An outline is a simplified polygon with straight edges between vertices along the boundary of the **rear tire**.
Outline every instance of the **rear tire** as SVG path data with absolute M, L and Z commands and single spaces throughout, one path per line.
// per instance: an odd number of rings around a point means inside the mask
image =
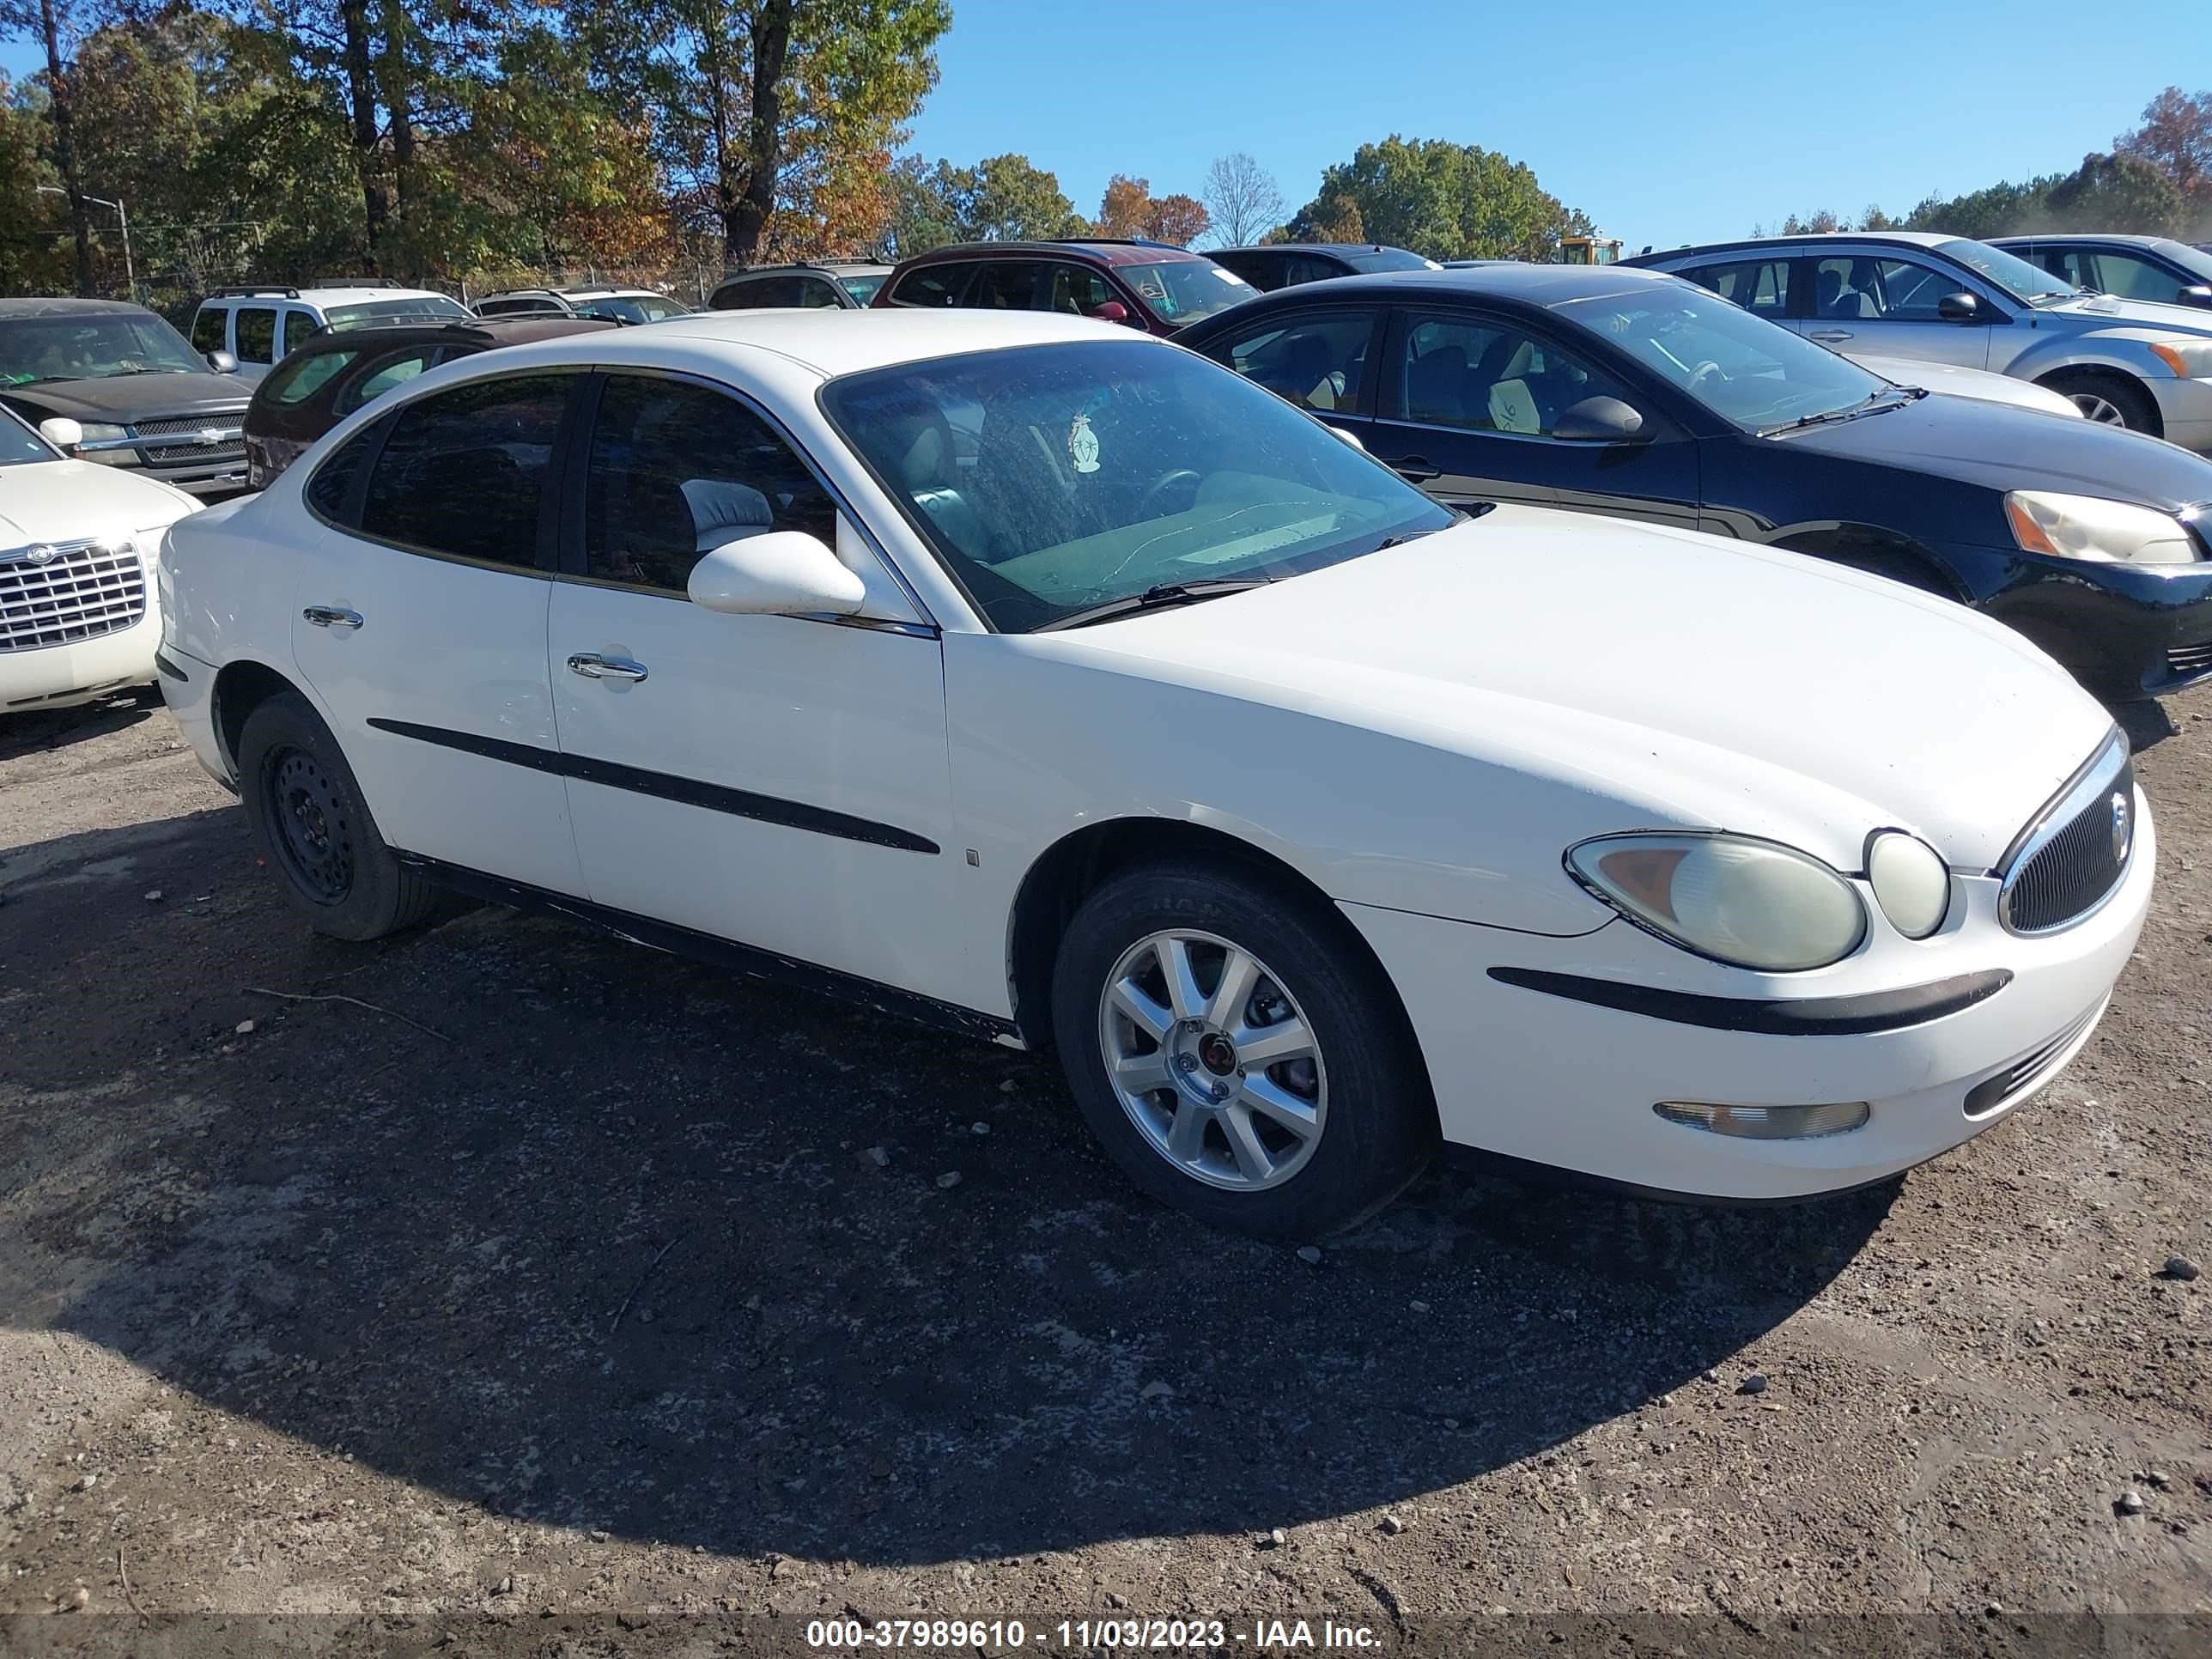
M 302 696 L 287 690 L 268 697 L 252 709 L 244 722 L 236 755 L 241 792 L 256 847 L 277 878 L 287 902 L 319 933 L 354 943 L 373 940 L 416 925 L 430 914 L 442 896 L 437 886 L 402 866 L 383 840 L 335 738 Z
M 2038 383 L 2071 399 L 2087 419 L 2095 423 L 2121 426 L 2155 436 L 2162 434 L 2162 423 L 2154 401 L 2139 382 L 2126 375 L 2108 371 L 2069 370 L 2052 374 Z
M 1178 864 L 1140 866 L 1115 878 L 1085 901 L 1061 939 L 1051 997 L 1057 1046 L 1077 1104 L 1112 1159 L 1148 1195 L 1208 1224 L 1258 1237 L 1310 1239 L 1352 1224 L 1389 1202 L 1430 1161 L 1438 1139 L 1436 1112 L 1419 1048 L 1395 994 L 1339 915 L 1260 878 L 1224 869 Z

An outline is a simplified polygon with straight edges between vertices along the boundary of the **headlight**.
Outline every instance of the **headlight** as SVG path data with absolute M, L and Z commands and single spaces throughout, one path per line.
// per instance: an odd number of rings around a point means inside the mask
M 1770 842 L 1729 835 L 1651 834 L 1604 836 L 1577 845 L 1566 855 L 1567 868 L 1587 887 L 1630 919 L 1689 951 L 1735 965 L 1770 971 L 1792 971 L 1826 966 L 1851 953 L 1864 937 L 1867 917 L 1856 890 L 1838 872 L 1811 856 Z
M 140 459 L 127 427 L 109 423 L 83 423 L 77 458 L 86 461 L 116 466 L 134 466 L 140 464 Z M 118 442 L 118 447 L 103 448 L 95 446 Z
M 2195 562 L 2198 553 L 2185 528 L 2176 518 L 2154 510 L 2097 497 L 2034 490 L 2011 491 L 2005 498 L 2006 511 L 2018 546 L 2026 550 L 2055 556 L 2097 562 L 2163 564 Z
M 1915 837 L 1900 831 L 1884 830 L 1869 839 L 1866 860 L 1869 882 L 1885 915 L 1902 935 L 1911 939 L 1923 939 L 1937 931 L 1949 910 L 1951 875 L 1936 850 Z
M 2148 349 L 2180 378 L 2189 379 L 2212 377 L 2212 340 L 2203 341 L 2181 339 L 2152 343 Z

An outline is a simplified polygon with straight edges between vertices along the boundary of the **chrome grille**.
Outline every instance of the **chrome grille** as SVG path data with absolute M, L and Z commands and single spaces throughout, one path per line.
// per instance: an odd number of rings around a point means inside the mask
M 26 550 L 0 555 L 0 653 L 77 642 L 129 627 L 144 617 L 147 603 L 143 568 L 135 550 L 88 542 L 55 544 L 55 556 L 44 562 L 33 562 Z
M 2174 675 L 2193 674 L 2212 668 L 2212 641 L 2172 648 L 2166 654 L 2166 664 L 2169 673 Z
M 2094 910 L 2118 886 L 2133 851 L 2135 837 L 2135 784 L 2125 739 L 2116 730 L 2092 761 L 2023 832 L 1997 872 L 2002 880 L 1998 910 L 2003 925 L 2016 933 L 2045 933 L 2069 926 Z
M 155 465 L 179 465 L 198 461 L 216 461 L 241 459 L 245 452 L 241 428 L 242 410 L 200 416 L 137 422 L 131 429 L 134 435 L 143 440 L 193 434 L 212 429 L 231 434 L 215 445 L 193 442 L 167 445 L 146 444 L 143 450 L 149 462 Z
M 2033 1084 L 2041 1080 L 2055 1061 L 2100 1015 L 2105 1005 L 2101 1000 L 2038 1048 L 1995 1075 L 1977 1085 L 1966 1096 L 1963 1109 L 1968 1117 L 1980 1116 Z

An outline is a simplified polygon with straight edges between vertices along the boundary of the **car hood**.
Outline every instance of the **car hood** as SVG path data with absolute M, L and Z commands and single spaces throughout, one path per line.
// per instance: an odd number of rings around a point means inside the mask
M 1549 780 L 1539 831 L 1566 837 L 1646 827 L 1717 827 L 1774 837 L 1856 871 L 1872 830 L 1894 824 L 1923 834 L 1956 867 L 1985 869 L 2111 732 L 2111 716 L 2023 637 L 1960 606 L 1808 557 L 1703 535 L 1531 508 L 1503 507 L 1410 544 L 1262 588 L 1034 639 L 1036 647 L 1120 660 L 1123 671 L 1265 702 Z M 1458 782 L 1438 775 L 1437 801 L 1459 798 Z M 1347 775 L 1332 787 L 1376 787 Z
M 2175 334 L 2212 336 L 2212 311 L 2106 295 L 2088 295 L 2044 307 L 2031 308 L 2026 314 L 2027 319 L 2057 319 L 2079 332 L 2100 335 L 2116 332 L 2129 339 L 2152 340 Z
M 164 483 L 118 469 L 87 462 L 70 460 L 0 466 L 0 550 L 40 543 L 58 543 L 164 526 L 199 505 L 192 497 Z
M 61 416 L 81 421 L 127 424 L 143 419 L 179 418 L 198 415 L 243 412 L 251 392 L 234 377 L 196 372 L 129 375 L 0 386 L 0 392 L 12 404 L 40 410 L 40 418 Z
M 2085 420 L 2056 420 L 2045 413 L 1972 398 L 1929 396 L 1904 407 L 1776 436 L 1765 441 L 1946 477 L 1999 491 L 2034 486 L 2127 501 L 2169 512 L 2212 500 L 2212 460 L 2148 435 Z
M 2033 382 L 1997 373 L 1936 362 L 1893 358 L 1875 355 L 1844 351 L 1844 355 L 1864 368 L 1897 384 L 2021 407 L 2069 418 L 2081 418 L 2081 411 L 2065 397 Z

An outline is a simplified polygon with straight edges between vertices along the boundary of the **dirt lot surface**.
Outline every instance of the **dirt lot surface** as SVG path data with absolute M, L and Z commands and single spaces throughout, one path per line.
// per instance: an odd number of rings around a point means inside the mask
M 1212 1234 L 1133 1197 L 1083 1136 L 1051 1066 L 493 908 L 374 948 L 315 940 L 283 909 L 234 806 L 195 766 L 150 701 L 0 724 L 0 1649 L 139 1650 L 139 1616 L 295 1613 L 291 1647 L 367 1652 L 443 1640 L 555 1654 L 607 1652 L 690 1624 L 802 1650 L 805 1621 L 828 1616 L 1061 1619 L 1225 1615 L 1248 1652 L 1255 1618 L 1340 1621 L 1410 1651 L 1468 1615 L 1669 1613 L 1723 1637 L 1797 1629 L 1827 1614 L 1932 1613 L 2018 1634 L 2033 1612 L 2212 1613 L 2212 1281 L 2164 1275 L 2172 1255 L 2212 1266 L 2212 693 L 2132 718 L 2161 836 L 2161 889 L 2141 950 L 2096 1040 L 2057 1085 L 1971 1146 L 1881 1190 L 1784 1211 L 1714 1212 L 1441 1176 L 1317 1259 Z

